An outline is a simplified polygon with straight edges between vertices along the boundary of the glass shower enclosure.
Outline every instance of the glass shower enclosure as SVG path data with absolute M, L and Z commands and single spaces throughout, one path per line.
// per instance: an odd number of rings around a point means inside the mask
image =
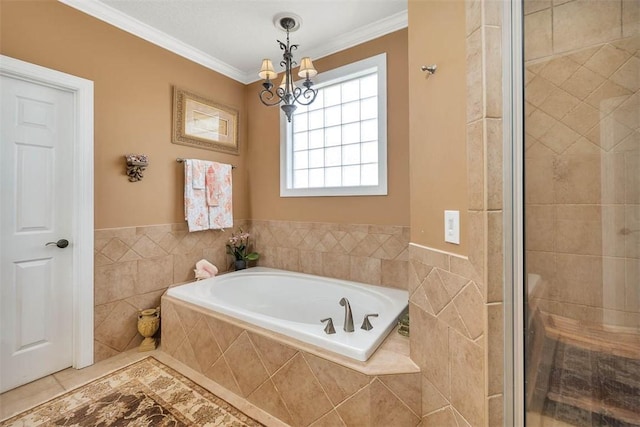
M 524 172 L 525 366 L 525 418 L 527 426 L 640 426 L 640 0 L 523 0 L 524 70 Z

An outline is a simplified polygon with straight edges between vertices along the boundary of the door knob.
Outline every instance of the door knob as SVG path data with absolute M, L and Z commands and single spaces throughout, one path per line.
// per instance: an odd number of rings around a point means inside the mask
M 65 239 L 61 239 L 56 242 L 49 242 L 44 245 L 46 246 L 55 245 L 59 248 L 65 248 L 69 245 L 69 241 Z

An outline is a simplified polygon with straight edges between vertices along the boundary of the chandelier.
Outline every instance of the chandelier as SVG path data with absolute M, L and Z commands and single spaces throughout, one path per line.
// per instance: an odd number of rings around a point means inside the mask
M 259 73 L 260 78 L 264 79 L 262 85 L 264 89 L 260 92 L 259 97 L 263 105 L 272 106 L 282 104 L 281 108 L 286 115 L 288 122 L 291 122 L 292 115 L 296 108 L 295 104 L 308 105 L 314 101 L 317 95 L 317 90 L 312 89 L 313 82 L 309 79 L 317 75 L 317 71 L 314 67 L 309 57 L 302 58 L 299 69 L 298 76 L 306 79 L 302 84 L 304 89 L 295 85 L 292 75 L 292 68 L 298 64 L 293 60 L 293 51 L 299 47 L 295 44 L 290 46 L 289 33 L 295 31 L 299 28 L 299 23 L 292 16 L 284 16 L 277 21 L 276 25 L 286 32 L 286 44 L 281 41 L 277 40 L 283 52 L 283 60 L 279 63 L 286 69 L 281 83 L 276 89 L 271 81 L 277 77 L 271 59 L 264 59 Z

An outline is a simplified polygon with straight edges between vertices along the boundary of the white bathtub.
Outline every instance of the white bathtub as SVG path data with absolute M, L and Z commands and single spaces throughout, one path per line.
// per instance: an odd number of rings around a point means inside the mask
M 262 267 L 255 267 L 168 289 L 169 296 L 234 317 L 258 326 L 340 354 L 361 361 L 366 361 L 393 328 L 399 315 L 405 310 L 408 304 L 408 295 L 406 291 Z M 343 296 L 349 300 L 353 316 L 354 332 L 347 333 L 343 330 L 344 308 L 338 304 Z M 324 333 L 324 325 L 320 320 L 329 317 L 333 318 L 336 334 Z M 360 328 L 365 314 L 377 313 L 379 317 L 369 317 L 374 329 L 367 331 Z

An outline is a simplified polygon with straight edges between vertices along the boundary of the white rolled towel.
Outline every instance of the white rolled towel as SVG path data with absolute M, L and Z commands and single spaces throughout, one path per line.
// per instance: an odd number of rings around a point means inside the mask
M 218 272 L 217 267 L 208 261 L 203 259 L 196 263 L 196 267 L 194 271 L 196 280 L 200 280 L 210 278 L 215 276 Z

